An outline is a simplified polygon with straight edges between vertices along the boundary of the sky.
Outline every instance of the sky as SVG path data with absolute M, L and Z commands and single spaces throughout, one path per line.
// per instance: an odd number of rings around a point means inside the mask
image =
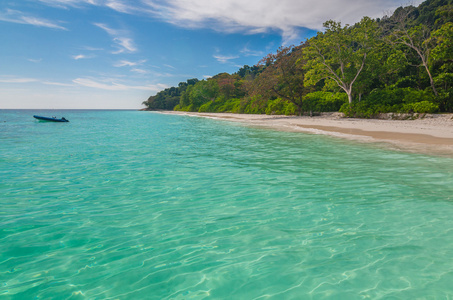
M 245 65 L 252 66 L 269 53 L 275 53 L 280 46 L 297 45 L 321 31 L 323 22 L 330 19 L 352 25 L 364 16 L 376 18 L 390 13 L 403 3 L 396 0 L 156 0 L 0 0 L 0 109 L 140 109 L 144 100 L 160 91 L 192 78 L 205 79 L 222 72 L 233 73 Z M 411 1 L 414 6 L 423 1 Z

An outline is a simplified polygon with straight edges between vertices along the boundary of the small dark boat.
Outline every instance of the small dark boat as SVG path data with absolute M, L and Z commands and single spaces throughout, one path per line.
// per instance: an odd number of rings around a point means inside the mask
M 60 122 L 69 122 L 68 120 L 63 117 L 60 119 L 59 119 L 55 117 L 46 117 L 34 115 L 33 117 L 36 119 L 43 121 Z

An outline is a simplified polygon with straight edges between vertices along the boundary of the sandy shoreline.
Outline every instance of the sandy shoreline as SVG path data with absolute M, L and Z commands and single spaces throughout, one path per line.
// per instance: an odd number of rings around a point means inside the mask
M 430 115 L 423 119 L 411 120 L 389 120 L 342 118 L 339 113 L 325 114 L 315 117 L 308 117 L 257 115 L 222 113 L 165 112 L 164 113 L 202 117 L 220 119 L 242 123 L 246 125 L 269 128 L 276 130 L 296 132 L 303 132 L 315 134 L 322 134 L 359 141 L 383 143 L 390 145 L 394 148 L 406 151 L 417 152 L 453 157 L 453 114 Z

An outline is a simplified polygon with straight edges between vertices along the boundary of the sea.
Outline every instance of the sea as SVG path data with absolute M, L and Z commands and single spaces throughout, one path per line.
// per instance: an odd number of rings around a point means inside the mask
M 229 121 L 140 111 L 50 110 L 0 110 L 0 299 L 453 299 L 453 158 L 406 152 L 371 143 L 362 143 L 314 134 L 284 132 L 250 127 Z M 33 115 L 65 117 L 70 123 L 43 122 L 34 119 Z

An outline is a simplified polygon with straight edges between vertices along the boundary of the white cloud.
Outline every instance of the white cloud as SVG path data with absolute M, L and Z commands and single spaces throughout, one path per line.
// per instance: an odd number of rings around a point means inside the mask
M 132 68 L 134 69 L 130 69 L 132 70 L 130 71 L 141 74 L 145 74 L 149 73 L 148 71 L 141 69 L 137 68 Z
M 8 77 L 3 77 L 5 78 L 0 78 L 0 83 L 19 83 L 17 84 L 23 83 L 27 83 L 36 82 L 39 80 L 32 78 L 26 78 Z
M 88 5 L 98 6 L 103 7 L 107 7 L 111 9 L 121 13 L 132 14 L 146 14 L 153 13 L 147 7 L 142 5 L 140 1 L 134 0 L 38 0 L 45 4 L 50 6 L 64 9 L 77 8 L 82 8 Z
M 240 56 L 232 56 L 234 55 L 226 56 L 217 54 L 212 56 L 214 57 L 214 58 L 221 63 L 226 63 L 233 59 L 235 59 L 239 57 Z
M 257 51 L 251 50 L 246 46 L 240 51 L 243 55 L 248 56 L 258 56 L 260 57 L 264 55 L 264 52 L 262 51 Z
M 127 32 L 123 30 L 119 30 L 113 29 L 104 24 L 100 23 L 94 23 L 94 25 L 102 29 L 107 32 L 111 37 L 112 35 L 113 40 L 116 44 L 118 50 L 113 52 L 113 54 L 117 54 L 126 52 L 127 53 L 132 53 L 137 51 L 137 49 L 134 44 L 133 40 L 129 37 L 127 36 Z
M 80 55 L 75 55 L 71 57 L 76 60 L 83 59 L 87 59 L 95 57 L 91 55 L 87 55 L 79 54 Z
M 57 82 L 47 81 L 35 78 L 20 77 L 10 76 L 2 76 L 4 77 L 0 77 L 0 83 L 16 84 L 20 84 L 37 83 L 48 85 L 65 86 L 73 86 L 70 84 L 61 83 Z
M 119 31 L 109 28 L 108 26 L 102 23 L 94 23 L 94 25 L 106 31 L 109 35 L 114 36 L 119 35 Z
M 82 6 L 87 4 L 94 5 L 98 5 L 102 3 L 104 1 L 96 0 L 38 0 L 41 2 L 46 4 L 50 6 L 67 9 L 69 7 L 82 7 Z
M 164 66 L 172 69 L 177 69 L 175 67 L 167 64 L 162 65 Z
M 41 82 L 46 85 L 61 86 L 65 87 L 69 87 L 74 86 L 73 84 L 69 84 L 56 82 L 46 81 Z
M 106 2 L 105 5 L 106 6 L 110 8 L 119 12 L 126 13 L 130 14 L 131 13 L 135 12 L 137 9 L 137 7 L 125 4 L 124 2 L 116 0 L 110 0 Z
M 66 28 L 58 24 L 58 22 L 41 18 L 35 17 L 16 10 L 7 9 L 6 12 L 0 12 L 0 21 L 4 21 L 14 23 L 31 25 L 39 27 L 45 27 L 55 29 L 63 30 L 67 30 Z
M 143 0 L 150 8 L 156 10 L 158 15 L 167 22 L 183 27 L 202 28 L 215 28 L 220 31 L 229 32 L 247 32 L 253 34 L 267 32 L 271 30 L 278 30 L 286 41 L 293 40 L 298 37 L 300 28 L 307 28 L 317 30 L 322 30 L 322 23 L 330 19 L 351 24 L 357 22 L 365 15 L 373 18 L 382 16 L 384 12 L 398 7 L 402 4 L 393 0 L 246 0 Z M 415 0 L 419 4 L 422 0 Z
M 34 63 L 40 63 L 42 60 L 42 58 L 37 59 L 33 59 L 31 58 L 27 60 Z
M 122 60 L 113 65 L 116 67 L 132 66 L 135 66 L 137 63 L 124 60 Z
M 125 52 L 136 52 L 137 50 L 137 48 L 135 47 L 132 39 L 127 37 L 117 37 L 112 40 L 115 42 L 120 46 L 118 51 L 113 52 L 116 54 L 117 54 Z
M 120 67 L 129 66 L 129 67 L 141 65 L 146 62 L 146 60 L 142 60 L 134 62 L 125 60 L 120 60 L 122 61 L 119 61 L 115 64 L 113 65 L 116 67 Z
M 147 85 L 142 85 L 138 86 L 134 85 L 127 85 L 115 82 L 111 80 L 107 79 L 101 81 L 95 80 L 88 78 L 77 78 L 72 81 L 78 85 L 98 89 L 114 91 L 140 90 L 143 90 L 157 92 L 168 87 L 168 86 L 163 84 Z

